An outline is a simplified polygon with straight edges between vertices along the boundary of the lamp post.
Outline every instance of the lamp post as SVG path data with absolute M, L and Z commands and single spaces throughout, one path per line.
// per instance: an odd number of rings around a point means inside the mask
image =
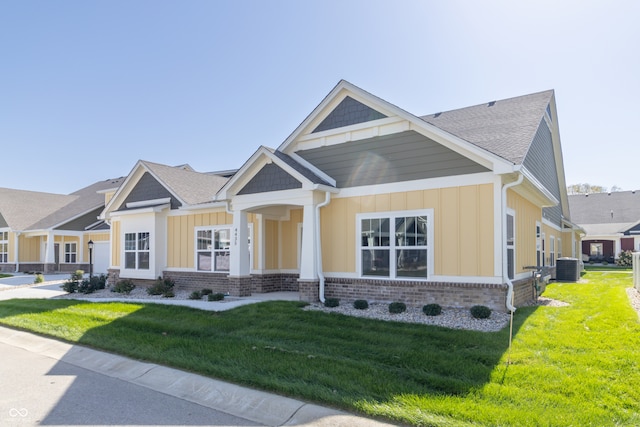
M 89 254 L 89 276 L 90 280 L 92 278 L 93 268 L 93 259 L 92 255 L 93 251 L 94 243 L 92 240 L 89 240 L 88 244 Z

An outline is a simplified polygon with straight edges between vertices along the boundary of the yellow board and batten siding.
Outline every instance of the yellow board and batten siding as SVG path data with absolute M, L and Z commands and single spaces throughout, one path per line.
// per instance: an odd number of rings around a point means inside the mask
M 536 225 L 541 223 L 541 219 L 542 211 L 540 207 L 532 203 L 514 191 L 509 189 L 507 196 L 507 206 L 515 212 L 515 229 L 516 249 L 515 274 L 531 271 L 523 268 L 526 266 L 535 266 L 537 262 L 536 247 Z
M 167 217 L 167 266 L 170 268 L 183 268 L 187 269 L 195 267 L 195 229 L 198 227 L 225 225 L 231 227 L 233 222 L 233 216 L 225 211 L 215 212 L 173 216 Z M 258 240 L 257 235 L 258 229 L 257 216 L 253 214 L 248 214 L 248 223 L 253 224 L 252 249 L 254 256 L 254 264 L 253 268 L 257 268 L 258 258 L 255 256 L 258 252 Z
M 492 184 L 467 186 L 363 196 L 333 199 L 321 212 L 321 221 L 323 249 L 323 269 L 327 272 L 338 272 L 355 273 L 357 269 L 356 262 L 356 214 L 367 213 L 427 209 L 434 209 L 434 267 L 432 274 L 454 276 L 494 276 L 494 193 Z

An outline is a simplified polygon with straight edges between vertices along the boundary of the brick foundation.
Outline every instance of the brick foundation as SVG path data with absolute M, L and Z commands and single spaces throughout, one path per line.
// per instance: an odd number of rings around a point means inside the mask
M 14 273 L 16 270 L 16 265 L 14 264 L 2 263 L 4 264 L 0 264 L 0 272 L 5 273 Z
M 300 295 L 300 300 L 307 302 L 319 302 L 319 281 L 298 280 L 299 291 Z

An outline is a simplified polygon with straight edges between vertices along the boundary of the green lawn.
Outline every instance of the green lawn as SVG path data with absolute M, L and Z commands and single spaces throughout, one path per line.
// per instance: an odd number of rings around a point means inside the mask
M 156 304 L 92 303 L 68 300 L 9 300 L 0 302 L 0 323 L 77 343 L 175 367 L 238 383 L 411 425 L 458 426 L 498 425 L 531 426 L 575 426 L 640 425 L 640 324 L 637 313 L 629 305 L 625 289 L 631 285 L 631 272 L 610 272 L 589 272 L 582 278 L 589 283 L 557 283 L 549 285 L 544 295 L 570 303 L 567 307 L 531 307 L 519 309 L 515 315 L 513 346 L 508 353 L 509 331 L 485 333 L 362 319 L 302 310 L 302 304 L 293 302 L 270 302 L 241 307 L 228 312 L 214 313 Z

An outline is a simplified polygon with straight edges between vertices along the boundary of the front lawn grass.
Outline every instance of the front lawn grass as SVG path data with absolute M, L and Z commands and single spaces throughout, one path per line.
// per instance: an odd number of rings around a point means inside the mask
M 515 316 L 513 347 L 508 353 L 508 328 L 494 334 L 370 320 L 303 310 L 300 302 L 269 302 L 241 307 L 228 312 L 212 313 L 181 307 L 150 304 L 96 303 L 68 300 L 10 300 L 0 302 L 0 324 L 17 327 L 69 341 L 238 383 L 411 425 L 432 426 L 640 425 L 640 325 L 637 314 L 630 306 L 624 289 L 632 284 L 630 272 L 589 272 L 583 277 L 588 283 L 557 283 L 549 285 L 544 295 L 570 303 L 568 307 L 530 307 L 518 309 Z

